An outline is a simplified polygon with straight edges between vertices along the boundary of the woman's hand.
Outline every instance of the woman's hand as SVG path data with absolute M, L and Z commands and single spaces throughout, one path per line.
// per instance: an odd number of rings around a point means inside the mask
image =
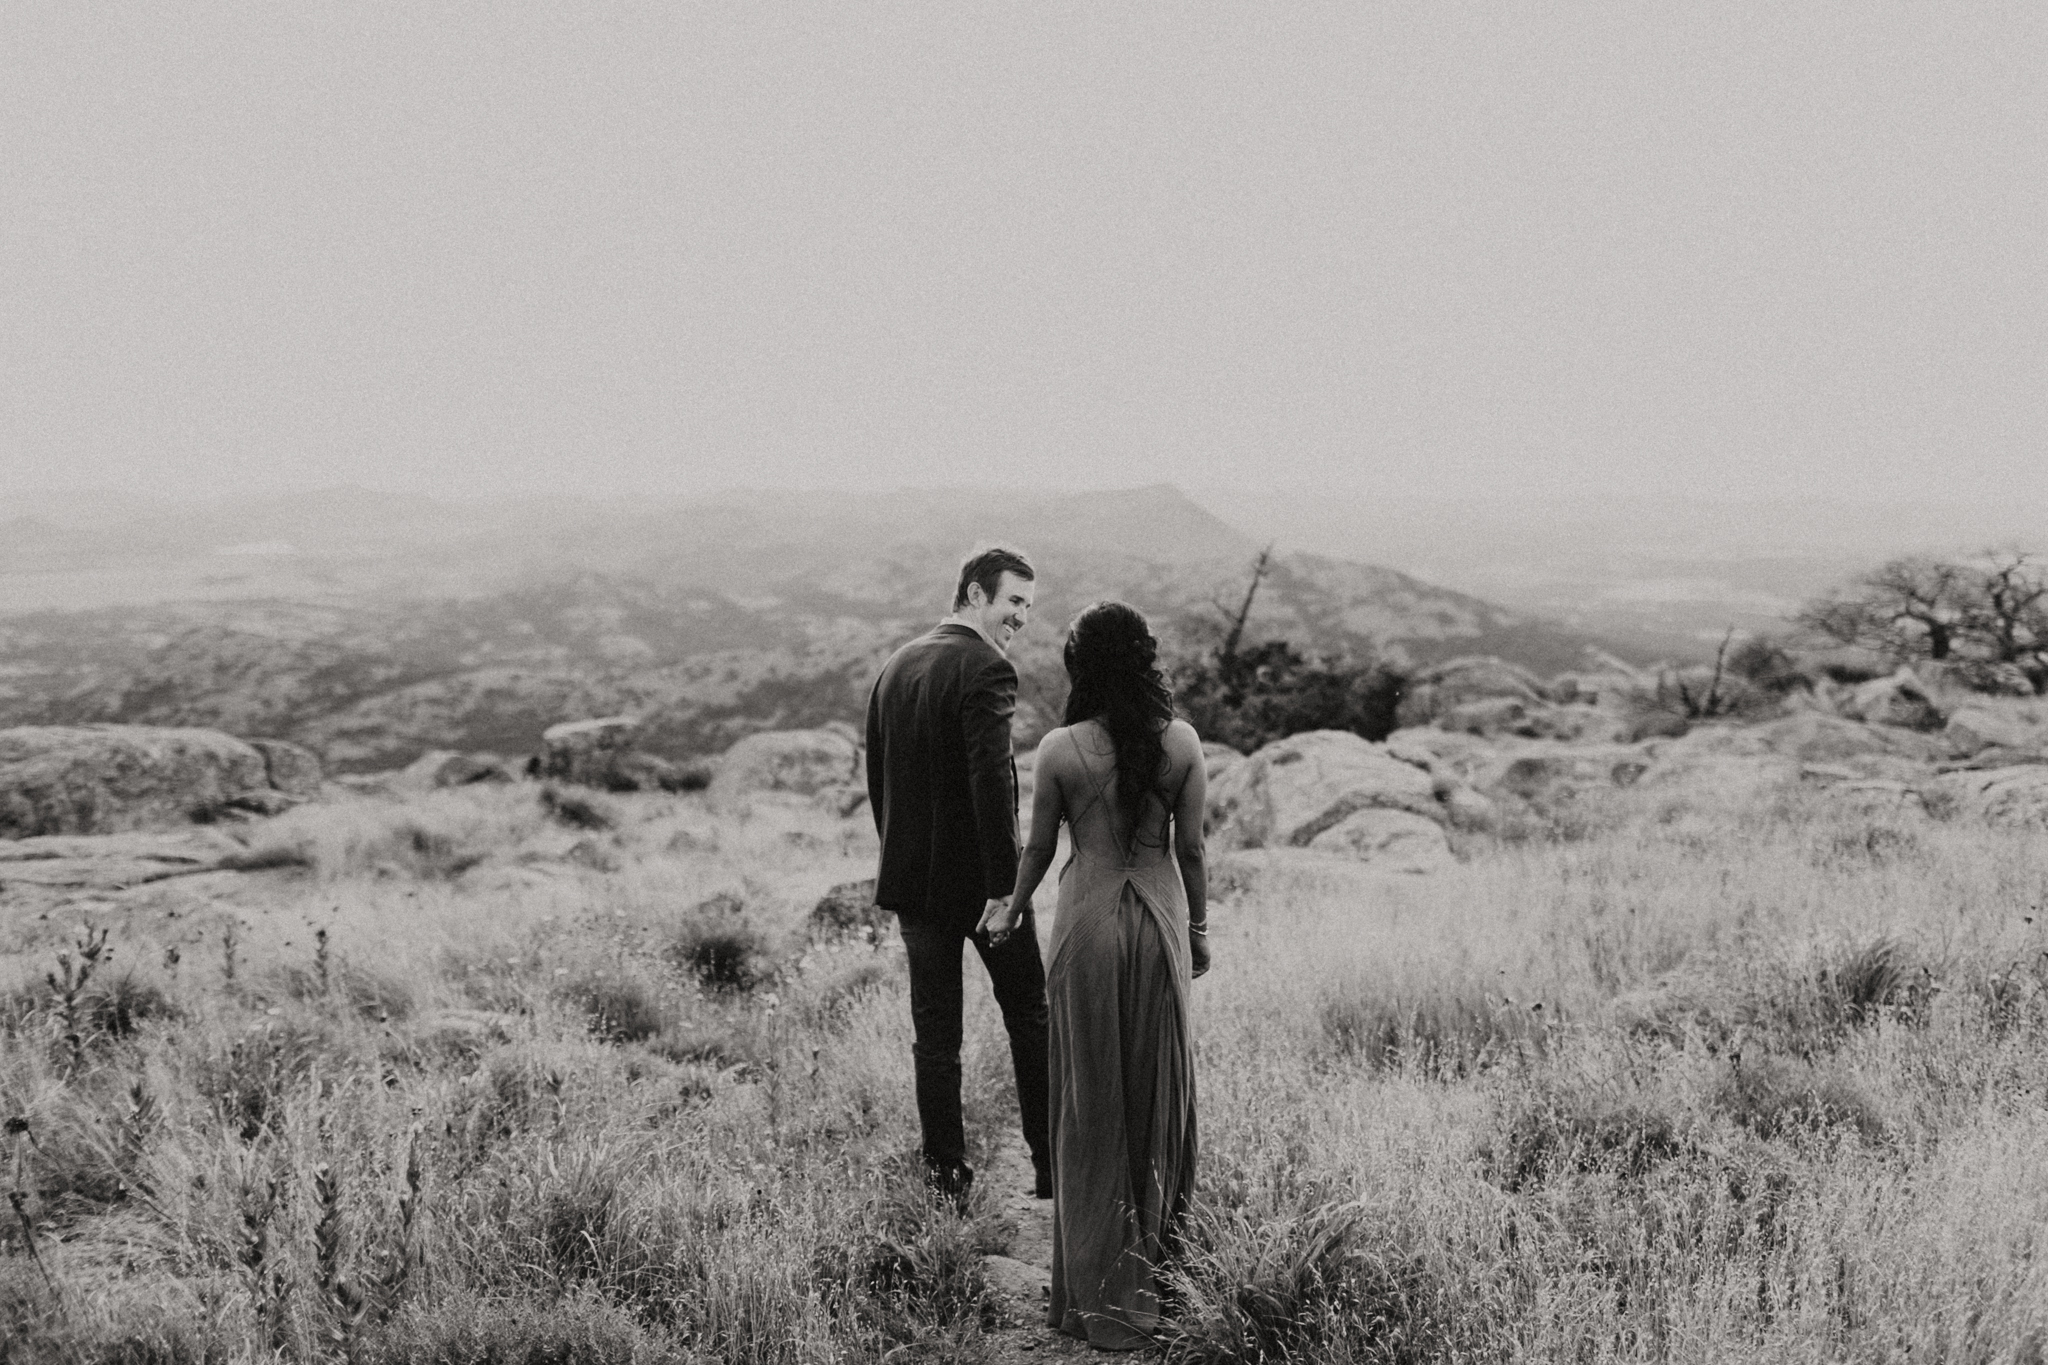
M 986 934 L 991 947 L 1000 946 L 1016 928 L 1031 903 L 1027 900 L 1020 903 L 1010 897 L 989 899 L 976 930 Z
M 1202 976 L 1209 970 L 1211 963 L 1211 954 L 1206 932 L 1195 932 L 1191 930 L 1189 938 L 1191 955 L 1192 974 L 1195 978 Z

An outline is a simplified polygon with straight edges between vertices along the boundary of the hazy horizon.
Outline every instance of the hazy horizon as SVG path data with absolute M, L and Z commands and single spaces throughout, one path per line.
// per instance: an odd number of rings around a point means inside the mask
M 1948 499 L 1994 511 L 2036 486 L 2048 431 L 2048 15 L 1982 6 L 1727 6 L 1705 13 L 1589 5 L 1467 13 L 1437 7 L 978 11 L 921 3 L 830 13 L 767 6 L 588 12 L 262 11 L 206 3 L 113 18 L 67 5 L 17 9 L 0 52 L 0 221 L 11 247 L 0 259 L 0 494 L 33 486 L 227 491 L 356 482 L 446 497 L 577 491 L 668 496 L 739 482 L 770 486 L 1281 486 L 1357 498 L 1525 499 Z

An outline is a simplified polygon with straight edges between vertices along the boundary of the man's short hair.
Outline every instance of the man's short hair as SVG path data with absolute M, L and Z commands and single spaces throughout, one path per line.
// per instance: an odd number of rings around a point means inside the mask
M 994 600 L 1003 574 L 1007 572 L 1027 581 L 1035 581 L 1035 574 L 1029 562 L 1016 550 L 998 546 L 984 550 L 968 558 L 962 565 L 953 604 L 955 611 L 968 605 L 968 587 L 971 583 L 980 585 L 986 598 Z

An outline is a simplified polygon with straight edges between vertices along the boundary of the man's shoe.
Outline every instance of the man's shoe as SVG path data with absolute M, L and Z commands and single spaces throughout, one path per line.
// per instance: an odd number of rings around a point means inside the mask
M 1052 1199 L 1054 1194 L 1053 1173 L 1049 1163 L 1035 1166 L 1034 1198 L 1039 1199 Z

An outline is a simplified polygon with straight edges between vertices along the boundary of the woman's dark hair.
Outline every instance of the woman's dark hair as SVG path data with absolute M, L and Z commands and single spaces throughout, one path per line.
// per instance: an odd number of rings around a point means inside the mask
M 1173 717 L 1173 695 L 1157 664 L 1158 647 L 1143 614 L 1124 602 L 1098 602 L 1082 610 L 1069 628 L 1062 658 L 1071 683 L 1063 723 L 1070 726 L 1086 720 L 1100 720 L 1114 744 L 1118 802 L 1131 820 L 1139 820 L 1145 796 L 1159 789 L 1164 761 L 1163 733 Z

